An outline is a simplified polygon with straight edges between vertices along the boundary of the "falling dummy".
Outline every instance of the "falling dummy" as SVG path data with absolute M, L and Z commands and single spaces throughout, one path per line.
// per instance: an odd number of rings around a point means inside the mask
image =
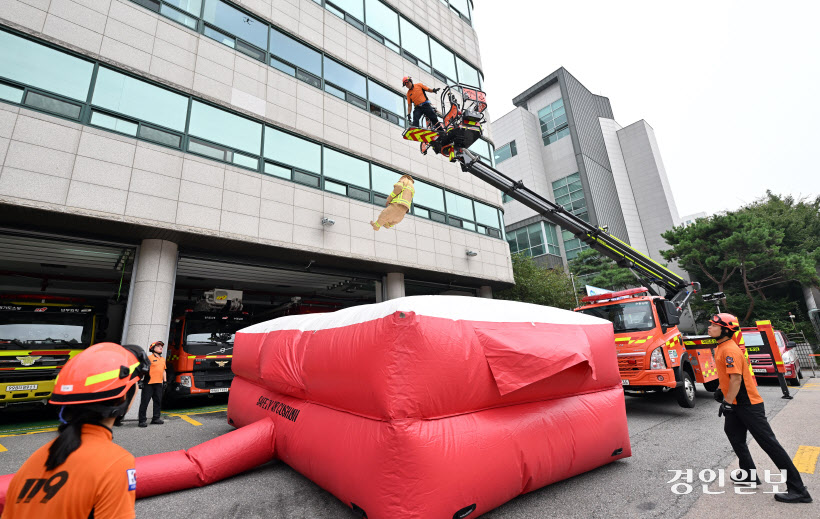
M 381 213 L 375 222 L 371 221 L 370 223 L 374 230 L 378 231 L 381 227 L 392 228 L 401 221 L 410 209 L 415 191 L 414 186 L 414 182 L 411 176 L 404 174 L 396 183 L 392 192 L 387 198 L 385 204 L 386 208 Z

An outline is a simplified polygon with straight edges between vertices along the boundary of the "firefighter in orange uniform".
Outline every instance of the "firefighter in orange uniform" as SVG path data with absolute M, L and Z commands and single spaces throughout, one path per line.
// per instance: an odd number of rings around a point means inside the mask
M 148 371 L 148 360 L 143 350 L 135 346 L 122 346 L 112 343 L 101 343 L 90 347 L 67 362 L 58 375 L 50 402 L 60 407 L 60 424 L 58 437 L 36 451 L 20 468 L 10 482 L 2 519 L 49 519 L 59 517 L 65 519 L 127 519 L 135 517 L 136 474 L 134 457 L 123 448 L 113 443 L 111 427 L 116 417 L 126 413 L 135 395 L 138 381 Z
M 438 120 L 437 115 L 425 92 L 437 93 L 439 88 L 432 89 L 421 83 L 414 83 L 412 77 L 406 75 L 403 79 L 403 86 L 408 89 L 406 96 L 407 100 L 407 117 L 409 121 L 412 116 L 412 126 L 418 127 L 421 116 L 424 115 L 430 123 L 432 128 L 437 131 L 442 131 L 442 126 Z M 414 104 L 415 106 L 411 114 L 411 108 Z
M 410 209 L 415 192 L 413 179 L 410 175 L 404 174 L 394 186 L 392 193 L 387 198 L 385 204 L 386 208 L 380 214 L 376 222 L 371 221 L 370 223 L 374 230 L 378 231 L 382 227 L 389 229 L 393 227 L 401 221 Z
M 148 378 L 142 386 L 141 398 L 138 415 L 138 427 L 147 427 L 147 408 L 150 401 L 153 400 L 153 411 L 151 424 L 163 424 L 164 422 L 161 418 L 161 406 L 163 391 L 166 385 L 166 359 L 162 356 L 164 345 L 164 341 L 155 341 L 150 345 L 149 350 L 151 353 L 148 358 L 151 364 Z
M 721 402 L 719 415 L 725 415 L 724 430 L 739 460 L 739 468 L 746 471 L 746 477 L 741 479 L 730 476 L 736 482 L 760 482 L 756 476 L 752 477 L 752 470 L 757 471 L 747 445 L 747 430 L 761 448 L 766 452 L 779 469 L 787 471 L 787 493 L 773 495 L 777 501 L 789 503 L 811 503 L 812 499 L 789 455 L 780 444 L 766 419 L 763 400 L 758 391 L 753 373 L 747 359 L 733 337 L 740 329 L 737 317 L 727 313 L 713 315 L 708 330 L 709 336 L 716 339 L 718 345 L 715 352 L 715 358 L 720 387 L 715 393 L 715 400 Z

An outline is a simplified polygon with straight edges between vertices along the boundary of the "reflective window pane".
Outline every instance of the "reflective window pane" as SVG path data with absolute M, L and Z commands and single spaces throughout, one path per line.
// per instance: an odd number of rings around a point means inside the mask
M 477 201 L 473 202 L 475 206 L 476 221 L 487 226 L 499 229 L 498 212 L 496 208 Z
M 430 212 L 427 210 L 414 205 L 413 210 L 413 214 L 420 217 L 426 218 L 430 219 Z
M 403 114 L 405 99 L 376 83 L 368 79 L 368 88 L 369 98 L 371 102 L 376 104 L 382 108 L 389 110 L 397 114 Z
M 331 0 L 332 3 L 343 10 L 347 13 L 362 21 L 364 20 L 364 5 L 363 0 Z
M 325 190 L 335 193 L 347 196 L 347 186 L 329 180 L 325 180 L 324 187 L 325 185 Z
M 268 25 L 257 19 L 240 11 L 233 7 L 219 0 L 206 0 L 203 15 L 204 20 L 225 31 L 263 49 L 267 49 Z
M 433 67 L 446 76 L 450 80 L 454 81 L 457 77 L 454 54 L 448 50 L 443 46 L 434 40 L 430 38 L 430 45 L 432 56 L 432 63 Z
M 387 195 L 392 192 L 394 188 L 394 184 L 398 181 L 402 174 L 374 164 L 371 167 L 372 189 L 375 192 Z
M 366 14 L 366 22 L 368 26 L 376 30 L 383 36 L 390 39 L 395 43 L 399 43 L 399 17 L 397 13 L 383 4 L 380 0 L 365 0 Z
M 294 170 L 293 175 L 293 181 L 306 185 L 319 188 L 320 177 L 312 175 L 296 170 Z
M 450 0 L 450 6 L 456 8 L 461 14 L 469 19 L 469 13 L 468 0 Z
M 401 44 L 404 49 L 412 54 L 417 58 L 430 65 L 429 37 L 414 25 L 400 16 L 401 40 Z
M 230 151 L 219 146 L 204 142 L 191 138 L 193 139 L 189 139 L 188 150 L 191 152 L 222 161 L 226 161 L 230 159 Z
M 106 68 L 100 67 L 97 74 L 92 103 L 97 106 L 142 120 L 147 121 L 178 131 L 184 131 L 188 105 L 188 98 Z
M 484 158 L 490 163 L 490 157 L 492 156 L 490 152 L 490 146 L 488 142 L 481 139 L 477 139 L 468 149 L 473 152 Z
M 148 140 L 171 147 L 178 148 L 181 146 L 181 136 L 173 133 L 143 125 L 140 126 L 139 133 L 139 137 Z
M 235 48 L 235 40 L 233 37 L 226 34 L 220 31 L 215 30 L 210 27 L 206 26 L 204 29 L 204 34 L 209 37 L 223 44 L 232 48 Z
M 367 98 L 365 77 L 338 63 L 326 57 L 324 59 L 324 79 L 358 96 L 365 99 Z
M 414 202 L 419 203 L 428 208 L 444 212 L 445 211 L 444 198 L 444 192 L 441 188 L 416 180 L 414 183 L 415 191 Z
M 16 103 L 20 103 L 22 99 L 23 93 L 23 89 L 0 83 L 0 99 Z
M 134 136 L 137 134 L 138 124 L 95 111 L 93 112 L 90 120 L 91 124 L 100 127 L 110 129 L 110 130 Z
M 264 173 L 278 177 L 290 180 L 291 178 L 291 170 L 277 165 L 266 162 L 264 165 Z
M 43 89 L 67 97 L 85 102 L 87 97 L 94 65 L 91 63 L 22 38 L 0 31 L 0 76 L 31 86 Z
M 271 29 L 270 34 L 271 53 L 277 56 L 283 60 L 299 67 L 317 76 L 321 77 L 322 73 L 322 58 L 321 54 L 301 43 L 293 39 L 274 29 Z
M 317 174 L 321 173 L 321 146 L 317 144 L 287 133 L 266 126 L 265 136 L 264 156 L 269 159 Z
M 453 215 L 470 220 L 475 220 L 473 212 L 473 204 L 472 200 L 460 195 L 445 190 L 445 195 L 447 206 L 447 213 Z
M 200 16 L 202 0 L 164 0 L 164 1 L 198 17 Z
M 479 79 L 477 70 L 465 62 L 460 58 L 456 56 L 456 61 L 458 73 L 458 79 L 459 83 L 465 84 L 470 86 L 479 87 Z
M 190 134 L 254 154 L 259 155 L 260 151 L 262 132 L 262 125 L 258 123 L 210 106 L 195 100 L 192 104 L 189 130 Z
M 369 164 L 364 161 L 328 148 L 324 148 L 324 175 L 347 183 L 367 188 L 370 188 L 369 175 Z
M 175 21 L 188 27 L 193 30 L 197 30 L 197 20 L 163 4 L 160 4 L 160 13 L 165 16 Z M 199 10 L 195 15 L 199 16 Z
M 256 158 L 237 153 L 233 153 L 233 158 L 232 162 L 237 165 L 253 169 L 258 169 L 258 159 Z
M 78 120 L 81 112 L 81 107 L 72 103 L 67 102 L 57 98 L 31 91 L 28 91 L 25 98 L 24 104 L 62 116 Z

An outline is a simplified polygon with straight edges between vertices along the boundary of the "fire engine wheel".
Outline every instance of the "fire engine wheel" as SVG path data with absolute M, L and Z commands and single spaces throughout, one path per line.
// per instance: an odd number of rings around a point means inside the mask
M 712 392 L 716 391 L 719 387 L 719 380 L 714 380 L 704 383 L 703 385 L 706 391 Z
M 795 387 L 799 387 L 800 385 L 800 376 L 799 372 L 794 374 L 796 375 L 792 378 L 788 379 L 788 384 L 791 386 Z
M 678 388 L 676 390 L 676 398 L 680 406 L 686 408 L 695 408 L 695 386 L 689 373 L 683 370 L 682 375 L 682 380 L 683 384 Z

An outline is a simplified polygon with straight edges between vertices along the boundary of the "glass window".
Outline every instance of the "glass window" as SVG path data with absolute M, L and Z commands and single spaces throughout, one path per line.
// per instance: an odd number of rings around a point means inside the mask
M 23 89 L 11 86 L 6 84 L 0 83 L 0 99 L 10 101 L 16 103 L 20 103 L 22 99 L 23 93 Z
M 403 114 L 405 100 L 400 96 L 385 88 L 369 79 L 368 80 L 368 86 L 369 100 L 382 108 L 386 109 L 400 115 Z
M 496 163 L 502 162 L 516 155 L 517 155 L 517 151 L 515 141 L 511 141 L 511 142 L 495 150 L 494 157 Z
M 180 132 L 184 132 L 188 105 L 188 98 L 169 91 L 103 67 L 99 67 L 93 95 L 92 104 L 116 112 L 163 126 Z
M 324 172 L 325 176 L 351 184 L 368 188 L 370 187 L 369 176 L 369 164 L 364 161 L 328 148 L 324 148 Z
M 450 6 L 456 8 L 461 14 L 469 19 L 470 15 L 468 4 L 468 0 L 449 0 Z
M 90 124 L 133 136 L 137 135 L 138 124 L 133 122 L 114 117 L 96 111 L 92 113 Z
M 382 167 L 375 164 L 371 164 L 372 191 L 385 195 L 391 193 L 394 188 L 394 184 L 398 181 L 402 174 Z
M 465 84 L 470 86 L 479 87 L 479 78 L 477 70 L 465 62 L 460 58 L 456 56 L 456 61 L 458 73 L 458 79 L 459 83 Z
M 160 4 L 159 8 L 159 12 L 163 15 L 179 23 L 188 27 L 193 30 L 197 30 L 197 19 L 186 15 L 164 4 Z M 200 12 L 198 6 L 195 15 L 198 17 Z
M 447 213 L 453 215 L 463 218 L 474 221 L 475 219 L 473 212 L 473 207 L 472 200 L 457 194 L 445 190 L 445 195 L 447 206 Z
M 446 76 L 449 80 L 454 81 L 457 77 L 454 54 L 436 41 L 431 38 L 430 41 L 430 45 L 432 57 L 432 66 L 437 70 Z
M 321 173 L 321 149 L 320 145 L 270 127 L 265 128 L 265 143 L 264 154 L 266 158 L 317 174 Z
M 290 180 L 291 178 L 291 171 L 290 169 L 279 166 L 266 162 L 264 165 L 264 173 L 274 176 Z
M 326 81 L 329 81 L 335 85 L 344 89 L 364 99 L 367 99 L 367 83 L 365 77 L 338 63 L 326 57 L 324 59 L 324 77 Z
M 325 179 L 324 186 L 325 190 L 335 193 L 347 196 L 347 186 Z
M 440 188 L 426 183 L 419 180 L 414 181 L 415 192 L 414 203 L 419 203 L 428 208 L 443 212 L 445 211 L 444 196 L 444 191 Z
M 429 37 L 414 25 L 404 18 L 400 17 L 401 37 L 402 48 L 409 52 L 418 59 L 429 65 L 430 63 Z
M 468 149 L 471 151 L 486 159 L 488 163 L 492 163 L 491 159 L 492 155 L 490 152 L 490 146 L 488 142 L 481 139 L 477 139 Z
M 270 41 L 271 53 L 288 62 L 301 68 L 306 71 L 319 77 L 322 77 L 322 57 L 320 53 L 289 37 L 274 29 L 270 30 Z
M 203 15 L 203 19 L 207 22 L 262 49 L 267 49 L 268 25 L 254 18 L 219 0 L 206 0 Z
M 86 101 L 91 80 L 94 64 L 5 32 L 0 31 L 0 76 L 31 86 L 49 91 L 75 100 Z
M 365 0 L 366 14 L 366 22 L 368 26 L 374 29 L 380 34 L 396 43 L 400 42 L 399 33 L 399 17 L 397 13 L 383 4 L 380 0 Z
M 29 90 L 26 94 L 24 104 L 59 115 L 73 119 L 79 119 L 81 111 L 81 106 L 77 104 L 72 103 L 47 95 L 41 94 L 37 92 Z
M 148 140 L 153 141 L 168 146 L 179 148 L 181 144 L 181 136 L 173 133 L 158 129 L 142 124 L 139 129 L 139 137 Z
M 262 125 L 256 122 L 207 105 L 198 101 L 194 100 L 192 104 L 190 119 L 189 133 L 193 135 L 232 147 L 236 149 L 259 155 L 260 151 L 262 132 Z
M 477 201 L 473 202 L 475 206 L 476 221 L 487 226 L 495 228 L 499 228 L 498 211 L 496 208 Z
M 164 1 L 198 17 L 200 16 L 202 0 L 164 0 Z
M 331 0 L 332 3 L 339 8 L 343 9 L 347 13 L 353 16 L 359 20 L 364 22 L 364 5 L 362 0 Z

